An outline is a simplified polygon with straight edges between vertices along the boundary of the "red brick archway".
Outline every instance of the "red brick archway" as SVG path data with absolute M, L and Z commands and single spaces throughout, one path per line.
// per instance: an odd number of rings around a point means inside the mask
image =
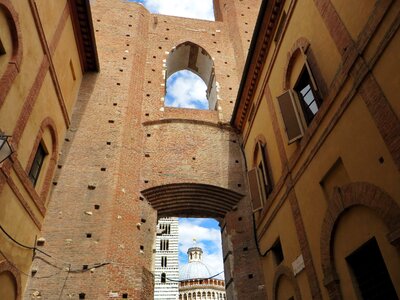
M 302 300 L 301 295 L 299 287 L 295 277 L 291 269 L 286 266 L 282 265 L 280 265 L 277 269 L 274 276 L 273 287 L 273 300 L 277 300 L 278 284 L 280 279 L 284 276 L 290 281 L 293 287 L 294 293 L 294 300 Z
M 209 217 L 217 219 L 223 219 L 228 212 L 243 198 L 243 195 L 231 190 L 216 186 L 206 184 L 188 183 L 176 183 L 152 187 L 142 191 L 141 193 L 158 212 L 158 215 L 162 217 L 176 216 L 199 217 Z
M 322 226 L 320 246 L 321 252 L 321 261 L 324 278 L 324 284 L 328 291 L 330 299 L 342 299 L 339 281 L 335 266 L 333 254 L 333 241 L 336 228 L 339 220 L 343 213 L 352 207 L 357 206 L 365 206 L 373 210 L 384 222 L 389 230 L 388 241 L 400 251 L 400 207 L 388 194 L 378 187 L 372 184 L 363 182 L 349 184 L 335 190 L 324 218 Z

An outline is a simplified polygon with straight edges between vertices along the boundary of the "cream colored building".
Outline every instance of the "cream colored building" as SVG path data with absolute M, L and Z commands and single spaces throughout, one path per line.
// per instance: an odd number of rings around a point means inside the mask
M 399 299 L 400 288 L 400 134 L 398 90 L 400 82 L 400 64 L 399 1 L 375 1 L 311 0 L 285 1 L 263 1 L 241 84 L 232 123 L 242 134 L 242 144 L 247 164 L 249 184 L 252 198 L 257 244 L 262 263 L 266 291 L 269 299 Z
M 40 237 L 40 233 L 47 208 L 50 191 L 57 166 L 56 164 L 66 131 L 69 126 L 73 107 L 76 101 L 82 78 L 85 73 L 98 70 L 97 56 L 90 12 L 89 1 L 71 1 L 67 0 L 47 1 L 20 1 L 0 0 L 0 131 L 9 136 L 8 140 L 14 151 L 10 157 L 0 163 L 0 299 L 22 299 L 22 294 L 29 276 L 36 239 Z

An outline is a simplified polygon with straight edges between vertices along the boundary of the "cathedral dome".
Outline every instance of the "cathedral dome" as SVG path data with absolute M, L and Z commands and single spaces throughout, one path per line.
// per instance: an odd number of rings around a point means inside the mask
M 208 266 L 202 262 L 202 256 L 203 252 L 200 247 L 190 247 L 187 252 L 188 256 L 189 263 L 180 268 L 180 280 L 201 279 L 205 279 L 209 278 L 214 275 L 210 270 Z
M 199 261 L 194 261 L 190 263 L 189 263 L 181 268 L 180 271 L 180 280 L 201 279 L 203 279 L 210 278 L 212 275 L 209 269 L 203 262 Z

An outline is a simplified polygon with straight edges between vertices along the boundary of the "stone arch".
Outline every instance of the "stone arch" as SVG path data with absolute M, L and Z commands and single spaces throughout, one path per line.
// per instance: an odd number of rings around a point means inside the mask
M 273 300 L 275 300 L 277 296 L 279 280 L 283 277 L 286 277 L 291 283 L 293 287 L 294 293 L 294 300 L 301 300 L 301 296 L 299 287 L 296 279 L 291 269 L 290 270 L 287 266 L 281 265 L 277 268 L 277 269 L 274 276 L 273 284 L 272 289 L 273 287 Z
M 365 182 L 351 183 L 335 190 L 329 205 L 322 224 L 321 231 L 320 249 L 321 253 L 321 262 L 324 279 L 324 284 L 328 291 L 330 299 L 342 299 L 339 280 L 336 270 L 333 253 L 333 241 L 338 222 L 341 216 L 352 207 L 360 205 L 372 209 L 384 222 L 389 230 L 388 241 L 400 251 L 400 207 L 388 194 L 378 187 L 372 184 Z
M 11 277 L 14 284 L 16 290 L 15 293 L 16 297 L 15 300 L 20 300 L 21 298 L 21 283 L 20 272 L 12 264 L 5 260 L 0 262 L 0 274 L 7 274 Z
M 149 201 L 153 208 L 157 210 L 160 217 L 178 216 L 203 217 L 209 217 L 217 219 L 223 219 L 225 215 L 236 205 L 243 196 L 237 192 L 216 186 L 206 184 L 188 183 L 176 183 L 152 187 L 142 191 L 142 195 Z
M 165 81 L 173 74 L 182 70 L 188 70 L 198 75 L 205 83 L 207 87 L 207 91 L 206 92 L 210 110 L 214 110 L 216 108 L 217 98 L 217 90 L 214 67 L 214 62 L 210 54 L 202 47 L 190 41 L 186 41 L 178 45 L 171 50 L 166 60 L 166 68 Z
M 3 10 L 6 16 L 9 27 L 10 32 L 13 46 L 12 54 L 5 71 L 3 74 L 0 74 L 0 86 L 2 87 L 0 90 L 0 108 L 1 108 L 10 89 L 14 80 L 19 72 L 19 68 L 22 60 L 22 37 L 21 33 L 19 20 L 18 15 L 10 0 L 0 0 L 0 10 Z

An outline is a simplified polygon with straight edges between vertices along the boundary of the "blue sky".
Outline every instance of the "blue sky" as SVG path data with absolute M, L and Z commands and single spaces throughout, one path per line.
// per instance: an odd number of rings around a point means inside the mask
M 214 21 L 213 0 L 128 0 L 131 2 L 137 2 L 141 3 L 152 13 L 184 17 L 191 18 L 201 19 Z
M 217 221 L 213 219 L 199 218 L 179 218 L 179 262 L 181 266 L 187 263 L 187 249 L 193 246 L 193 239 L 196 239 L 196 246 L 203 248 L 203 262 L 209 266 L 215 273 L 211 275 L 214 275 L 222 271 L 223 271 L 223 262 L 221 244 L 221 237 L 220 228 Z
M 208 109 L 208 101 L 206 95 L 206 91 L 207 87 L 203 80 L 197 75 L 187 70 L 183 70 L 173 74 L 168 78 L 167 83 L 167 93 L 165 97 L 165 105 L 174 107 L 183 108 L 187 108 Z
M 165 105 L 168 106 L 183 108 L 189 108 L 208 109 L 208 101 L 206 97 L 206 90 L 207 88 L 203 80 L 195 74 L 186 70 L 173 73 L 168 79 L 167 84 L 167 93 L 165 99 Z M 208 20 L 214 21 L 213 0 L 130 0 L 128 1 L 141 3 L 152 13 Z

